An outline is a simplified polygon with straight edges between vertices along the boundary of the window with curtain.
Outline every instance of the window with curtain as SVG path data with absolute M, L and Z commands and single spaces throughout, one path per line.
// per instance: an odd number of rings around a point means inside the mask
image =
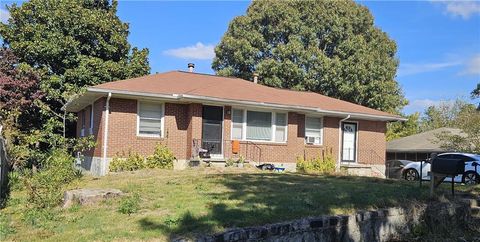
M 308 143 L 308 137 L 313 137 L 314 141 L 313 143 L 316 144 L 322 144 L 322 129 L 323 127 L 322 118 L 314 117 L 306 117 L 305 126 L 305 135 Z
M 265 140 L 269 141 L 272 137 L 272 112 L 247 111 L 247 119 L 246 138 L 252 140 Z
M 244 111 L 240 109 L 233 109 L 232 114 L 232 139 L 237 140 L 242 140 L 243 138 L 243 119 L 244 119 L 243 115 Z
M 275 118 L 275 124 L 276 128 L 275 133 L 275 141 L 278 142 L 285 142 L 286 140 L 287 115 L 284 113 L 276 113 Z
M 151 136 L 160 137 L 162 134 L 162 119 L 163 115 L 162 104 L 159 103 L 141 102 L 139 103 L 138 118 L 138 135 Z

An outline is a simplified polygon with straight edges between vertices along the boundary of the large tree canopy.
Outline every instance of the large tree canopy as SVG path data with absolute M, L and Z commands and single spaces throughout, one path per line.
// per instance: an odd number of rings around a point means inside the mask
M 312 91 L 385 111 L 397 112 L 407 103 L 395 78 L 398 62 L 396 58 L 396 43 L 374 25 L 373 18 L 367 8 L 350 1 L 254 1 L 248 8 L 246 15 L 236 17 L 231 22 L 219 45 L 215 49 L 216 56 L 211 67 L 220 75 L 235 76 L 250 80 L 254 71 L 260 75 L 259 83 L 270 86 Z
M 20 61 L 42 70 L 47 75 L 42 80 L 42 84 L 49 94 L 58 97 L 64 97 L 76 93 L 84 86 L 99 84 L 104 82 L 149 74 L 150 70 L 147 57 L 148 49 L 139 50 L 130 46 L 127 39 L 129 33 L 127 24 L 122 22 L 116 14 L 118 2 L 105 0 L 32 0 L 24 3 L 20 6 L 12 5 L 9 9 L 11 16 L 9 23 L 0 25 L 0 33 L 5 42 L 13 51 L 19 57 Z
M 64 139 L 65 125 L 74 120 L 74 115 L 65 113 L 62 107 L 73 95 L 81 92 L 84 87 L 114 80 L 140 76 L 148 74 L 150 69 L 147 57 L 149 50 L 132 48 L 128 42 L 129 26 L 121 21 L 116 14 L 117 10 L 117 1 L 101 0 L 31 0 L 21 4 L 8 7 L 11 17 L 6 24 L 0 23 L 0 36 L 4 43 L 13 53 L 3 51 L 1 55 L 10 59 L 1 62 L 0 103 L 9 110 L 2 107 L 0 121 L 4 126 L 6 134 L 10 133 L 11 140 L 9 150 L 18 150 L 10 154 L 15 163 L 29 164 L 41 162 L 45 150 L 56 148 L 72 147 L 82 140 Z M 23 113 L 28 113 L 30 119 L 36 121 L 25 124 L 20 122 Z M 17 97 L 19 101 L 9 100 Z M 20 113 L 16 107 L 21 107 Z

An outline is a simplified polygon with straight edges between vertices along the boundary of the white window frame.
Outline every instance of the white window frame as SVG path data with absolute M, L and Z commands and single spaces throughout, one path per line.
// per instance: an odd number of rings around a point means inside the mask
M 272 141 L 279 143 L 284 143 L 287 141 L 288 133 L 288 113 L 284 112 L 273 112 L 272 127 L 273 132 L 272 136 Z M 285 128 L 284 141 L 276 141 L 276 124 L 277 114 L 285 114 L 285 119 L 286 123 L 285 124 Z
M 245 110 L 240 108 L 233 108 L 232 106 L 231 111 L 231 121 L 230 139 L 233 140 L 245 140 L 246 131 L 245 130 L 246 126 L 245 124 L 246 120 L 245 115 Z M 233 121 L 233 114 L 234 110 L 238 110 L 242 112 L 242 132 L 241 136 L 243 136 L 240 139 L 236 138 L 233 137 L 234 122 Z
M 231 115 L 232 113 L 231 119 L 230 136 L 231 140 L 238 140 L 233 138 L 233 111 L 234 109 L 243 111 L 242 133 L 242 139 L 239 140 L 241 141 L 249 141 L 263 143 L 273 143 L 286 144 L 288 140 L 288 112 L 271 110 L 259 109 L 254 108 L 232 107 L 231 110 Z M 260 112 L 264 112 L 271 113 L 272 116 L 271 121 L 271 135 L 270 140 L 263 140 L 247 139 L 246 132 L 247 134 L 247 115 L 248 111 Z M 285 137 L 285 141 L 281 142 L 279 142 L 275 141 L 276 123 L 276 113 L 281 113 L 286 115 Z
M 305 115 L 304 131 L 305 137 L 305 141 L 304 139 L 305 144 L 310 145 L 314 145 L 321 146 L 323 145 L 324 133 L 324 117 L 322 116 L 309 115 Z M 320 131 L 320 142 L 318 143 L 307 143 L 306 137 L 307 123 L 307 119 L 308 117 L 312 118 L 316 118 L 320 119 L 321 124 Z
M 94 117 L 94 106 L 93 102 L 90 106 L 90 118 L 89 131 L 89 135 L 93 135 L 94 118 L 93 115 Z
M 85 135 L 86 121 L 85 119 L 86 111 L 84 108 L 81 112 L 81 124 L 80 137 L 84 137 Z
M 164 138 L 164 123 L 165 117 L 164 119 L 165 108 L 165 104 L 162 102 L 146 100 L 137 100 L 137 118 L 136 131 L 136 135 L 139 137 L 161 138 Z M 146 134 L 141 134 L 139 131 L 140 121 L 140 117 L 139 113 L 140 111 L 140 107 L 141 103 L 152 103 L 159 104 L 161 107 L 161 116 L 160 120 L 161 124 L 161 128 L 160 135 Z M 159 119 L 155 119 L 153 120 L 157 120 Z

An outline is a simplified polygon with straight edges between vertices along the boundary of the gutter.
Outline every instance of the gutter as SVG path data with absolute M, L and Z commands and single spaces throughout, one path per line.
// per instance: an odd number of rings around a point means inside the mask
M 186 94 L 159 94 L 140 92 L 135 92 L 119 90 L 110 89 L 92 88 L 87 88 L 87 91 L 99 93 L 110 93 L 133 96 L 158 98 L 170 100 L 197 101 L 206 101 L 217 102 L 249 106 L 260 107 L 276 108 L 288 110 L 293 110 L 308 112 L 314 112 L 318 113 L 335 115 L 346 116 L 344 115 L 352 116 L 352 118 L 369 118 L 382 121 L 406 121 L 407 119 L 399 117 L 394 117 L 388 116 L 367 114 L 361 113 L 351 113 L 340 111 L 323 110 L 323 109 L 302 106 L 288 105 L 284 105 L 271 103 L 248 101 L 235 100 L 220 98 L 202 96 Z
M 348 116 L 344 118 L 339 121 L 339 138 L 338 153 L 338 157 L 337 161 L 336 170 L 338 172 L 340 171 L 341 163 L 341 153 L 342 143 L 341 145 L 342 139 L 341 135 L 342 129 L 342 122 L 346 121 L 351 118 L 351 115 L 346 115 Z
M 112 93 L 110 92 L 109 91 L 106 101 L 104 128 L 103 143 L 103 160 L 101 168 L 101 173 L 102 175 L 106 174 L 107 166 L 107 153 L 108 135 L 108 131 L 109 125 L 108 127 L 109 121 L 109 104 Z

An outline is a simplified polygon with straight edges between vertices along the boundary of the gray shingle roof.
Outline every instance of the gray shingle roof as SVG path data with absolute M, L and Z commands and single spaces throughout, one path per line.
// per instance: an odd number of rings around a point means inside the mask
M 432 130 L 417 134 L 393 140 L 387 142 L 387 152 L 443 152 L 448 151 L 440 148 L 441 143 L 435 142 L 438 140 L 436 135 L 445 132 L 449 132 L 458 135 L 463 133 L 460 129 L 452 128 L 440 128 L 438 129 Z

